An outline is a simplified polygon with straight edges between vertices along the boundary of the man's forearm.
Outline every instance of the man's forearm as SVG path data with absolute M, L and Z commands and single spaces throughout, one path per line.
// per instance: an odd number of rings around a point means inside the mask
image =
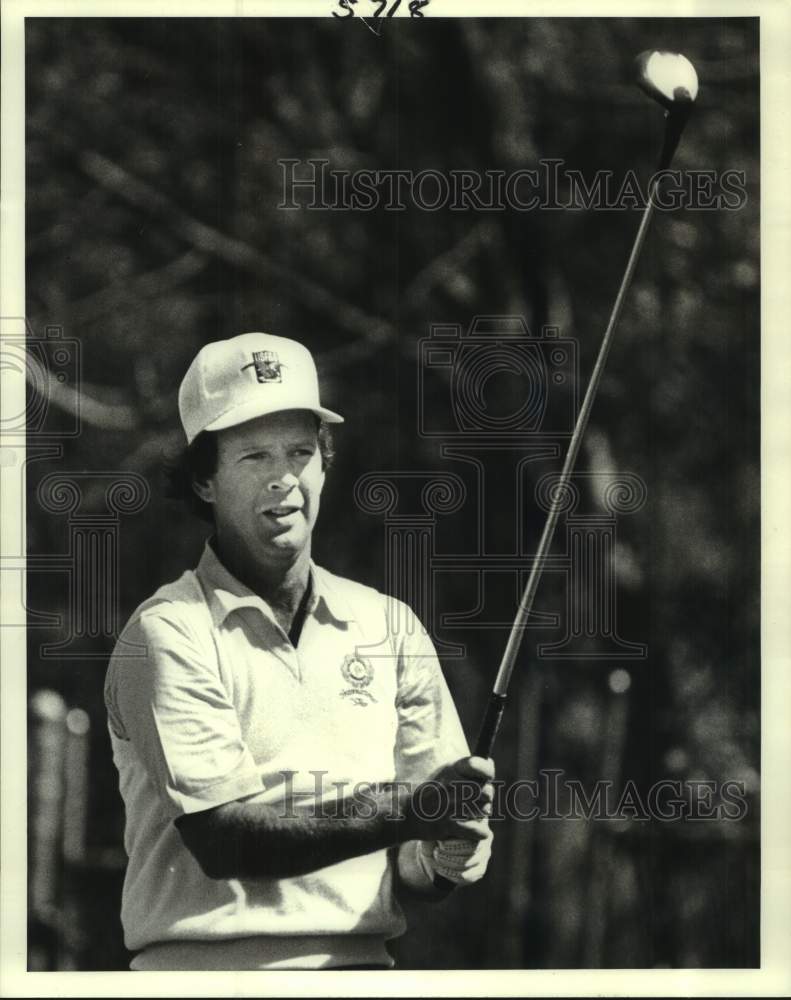
M 324 804 L 313 811 L 294 810 L 285 814 L 281 807 L 254 802 L 237 801 L 203 812 L 181 817 L 175 822 L 185 844 L 197 859 L 205 874 L 212 878 L 282 878 L 299 876 L 342 861 L 396 845 L 410 839 L 411 828 L 407 816 L 407 792 L 394 787 L 384 792 L 371 790 L 361 799 L 348 798 L 332 805 Z

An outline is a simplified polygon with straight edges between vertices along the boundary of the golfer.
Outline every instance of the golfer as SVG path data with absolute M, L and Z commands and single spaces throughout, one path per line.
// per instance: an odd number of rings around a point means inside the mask
M 112 655 L 105 688 L 110 733 L 126 814 L 125 846 L 129 857 L 121 907 L 126 942 L 137 970 L 392 968 L 386 942 L 406 930 L 398 899 L 401 892 L 436 900 L 483 877 L 490 857 L 493 763 L 470 755 L 431 641 L 410 607 L 316 565 L 311 558 L 311 540 L 332 448 L 328 426 L 343 419 L 320 405 L 316 367 L 307 348 L 294 341 L 261 333 L 249 333 L 202 347 L 182 382 L 178 402 L 187 445 L 173 485 L 213 526 L 197 567 L 161 588 L 134 612 Z

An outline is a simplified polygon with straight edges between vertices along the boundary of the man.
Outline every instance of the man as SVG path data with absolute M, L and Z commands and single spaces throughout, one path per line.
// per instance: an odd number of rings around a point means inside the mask
M 126 810 L 125 844 L 129 857 L 122 908 L 126 945 L 135 952 L 133 970 L 391 967 L 385 942 L 405 930 L 397 895 L 402 890 L 434 898 L 482 878 L 489 858 L 493 763 L 470 756 L 431 642 L 410 608 L 367 587 L 335 576 L 311 561 L 311 542 L 330 453 L 327 425 L 343 419 L 320 405 L 316 369 L 308 349 L 293 341 L 255 332 L 203 347 L 179 388 L 179 410 L 187 441 L 183 480 L 215 528 L 196 570 L 161 588 L 134 612 L 112 656 L 105 689 L 113 751 Z

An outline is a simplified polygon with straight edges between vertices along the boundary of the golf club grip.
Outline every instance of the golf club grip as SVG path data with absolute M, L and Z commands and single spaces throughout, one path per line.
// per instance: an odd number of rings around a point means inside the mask
M 490 697 L 474 749 L 474 755 L 485 758 L 491 757 L 495 740 L 499 730 L 505 707 L 507 696 L 499 694 L 493 692 Z
M 500 726 L 504 711 L 507 697 L 493 692 L 490 697 L 474 749 L 474 755 L 487 758 L 491 757 L 494 744 Z M 433 879 L 433 883 L 436 888 L 445 891 L 449 891 L 455 888 L 455 884 L 437 873 Z

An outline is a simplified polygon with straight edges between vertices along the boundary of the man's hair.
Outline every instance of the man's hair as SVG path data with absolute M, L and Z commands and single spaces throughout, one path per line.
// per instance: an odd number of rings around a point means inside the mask
M 204 431 L 199 434 L 190 445 L 184 447 L 177 454 L 166 459 L 164 468 L 165 484 L 165 495 L 169 498 L 183 502 L 191 512 L 212 524 L 214 517 L 212 504 L 201 499 L 196 493 L 193 486 L 194 482 L 204 482 L 215 474 L 217 466 L 217 432 Z M 325 471 L 331 467 L 335 455 L 333 439 L 329 426 L 317 418 L 317 429 L 318 445 L 322 460 L 322 467 Z

